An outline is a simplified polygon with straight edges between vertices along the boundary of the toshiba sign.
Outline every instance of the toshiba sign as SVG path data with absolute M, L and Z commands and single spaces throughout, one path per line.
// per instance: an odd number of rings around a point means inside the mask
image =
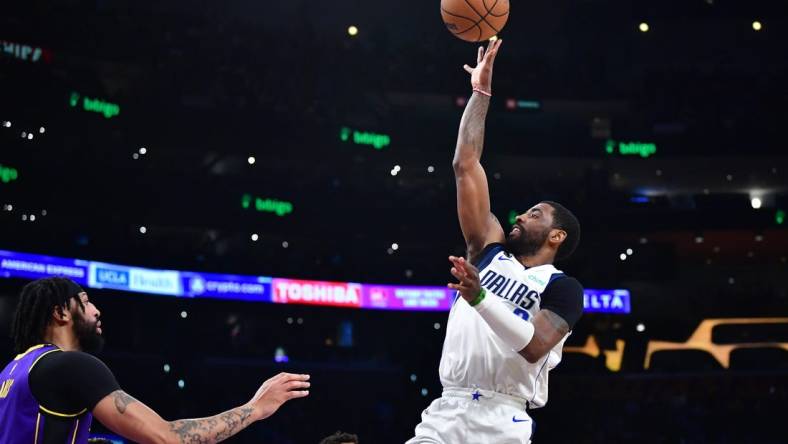
M 361 308 L 362 284 L 298 280 L 274 278 L 272 283 L 273 297 L 273 303 L 307 304 L 312 305 L 325 305 Z

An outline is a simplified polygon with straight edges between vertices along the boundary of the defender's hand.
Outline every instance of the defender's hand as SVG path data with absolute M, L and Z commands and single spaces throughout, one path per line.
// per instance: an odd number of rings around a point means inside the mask
M 481 45 L 478 50 L 476 67 L 472 68 L 467 64 L 462 67 L 471 75 L 471 82 L 472 88 L 481 90 L 489 95 L 492 93 L 491 88 L 493 65 L 499 48 L 503 40 L 493 40 L 489 42 L 486 52 Z
M 309 394 L 308 388 L 310 387 L 309 379 L 309 375 L 281 373 L 264 382 L 248 404 L 253 407 L 256 420 L 264 419 L 270 416 L 274 413 L 286 402 L 292 399 L 304 397 Z
M 449 259 L 453 265 L 451 272 L 454 277 L 458 279 L 459 282 L 455 284 L 450 283 L 448 286 L 451 288 L 459 291 L 461 296 L 469 303 L 478 297 L 481 290 L 479 271 L 475 266 L 465 260 L 466 258 L 450 256 Z

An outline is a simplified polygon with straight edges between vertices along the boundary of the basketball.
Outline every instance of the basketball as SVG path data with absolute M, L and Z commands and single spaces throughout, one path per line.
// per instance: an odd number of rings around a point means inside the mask
M 509 0 L 441 0 L 441 14 L 445 25 L 452 34 L 465 41 L 474 42 L 484 41 L 498 34 L 506 24 L 509 14 Z

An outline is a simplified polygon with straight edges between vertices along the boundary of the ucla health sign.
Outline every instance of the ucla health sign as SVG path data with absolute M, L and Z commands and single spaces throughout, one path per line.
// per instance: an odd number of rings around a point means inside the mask
M 105 288 L 133 292 L 177 296 L 182 295 L 179 271 L 157 270 L 124 266 L 94 262 L 90 262 L 88 283 L 88 287 L 101 289 Z
M 32 279 L 56 276 L 67 277 L 88 288 L 117 290 L 132 293 L 140 293 L 193 298 L 207 298 L 271 303 L 328 306 L 362 309 L 427 311 L 449 311 L 456 292 L 445 287 L 383 285 L 345 282 L 315 281 L 272 277 L 155 269 L 0 250 L 0 277 Z M 630 292 L 622 289 L 608 290 L 586 289 L 584 295 L 585 312 L 624 314 L 631 312 Z

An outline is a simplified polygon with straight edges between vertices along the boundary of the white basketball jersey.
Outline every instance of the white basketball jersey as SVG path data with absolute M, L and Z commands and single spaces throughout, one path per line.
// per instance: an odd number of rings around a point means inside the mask
M 546 405 L 548 393 L 548 372 L 561 361 L 563 345 L 569 333 L 548 353 L 533 365 L 501 340 L 474 309 L 458 295 L 450 311 L 439 371 L 441 381 L 444 388 L 479 388 L 522 398 L 528 401 L 529 409 Z M 541 295 L 551 281 L 562 277 L 563 273 L 550 264 L 529 268 L 524 267 L 515 257 L 505 252 L 501 245 L 494 245 L 486 250 L 478 265 L 482 287 L 486 289 L 486 297 L 497 297 L 527 323 L 540 309 Z

